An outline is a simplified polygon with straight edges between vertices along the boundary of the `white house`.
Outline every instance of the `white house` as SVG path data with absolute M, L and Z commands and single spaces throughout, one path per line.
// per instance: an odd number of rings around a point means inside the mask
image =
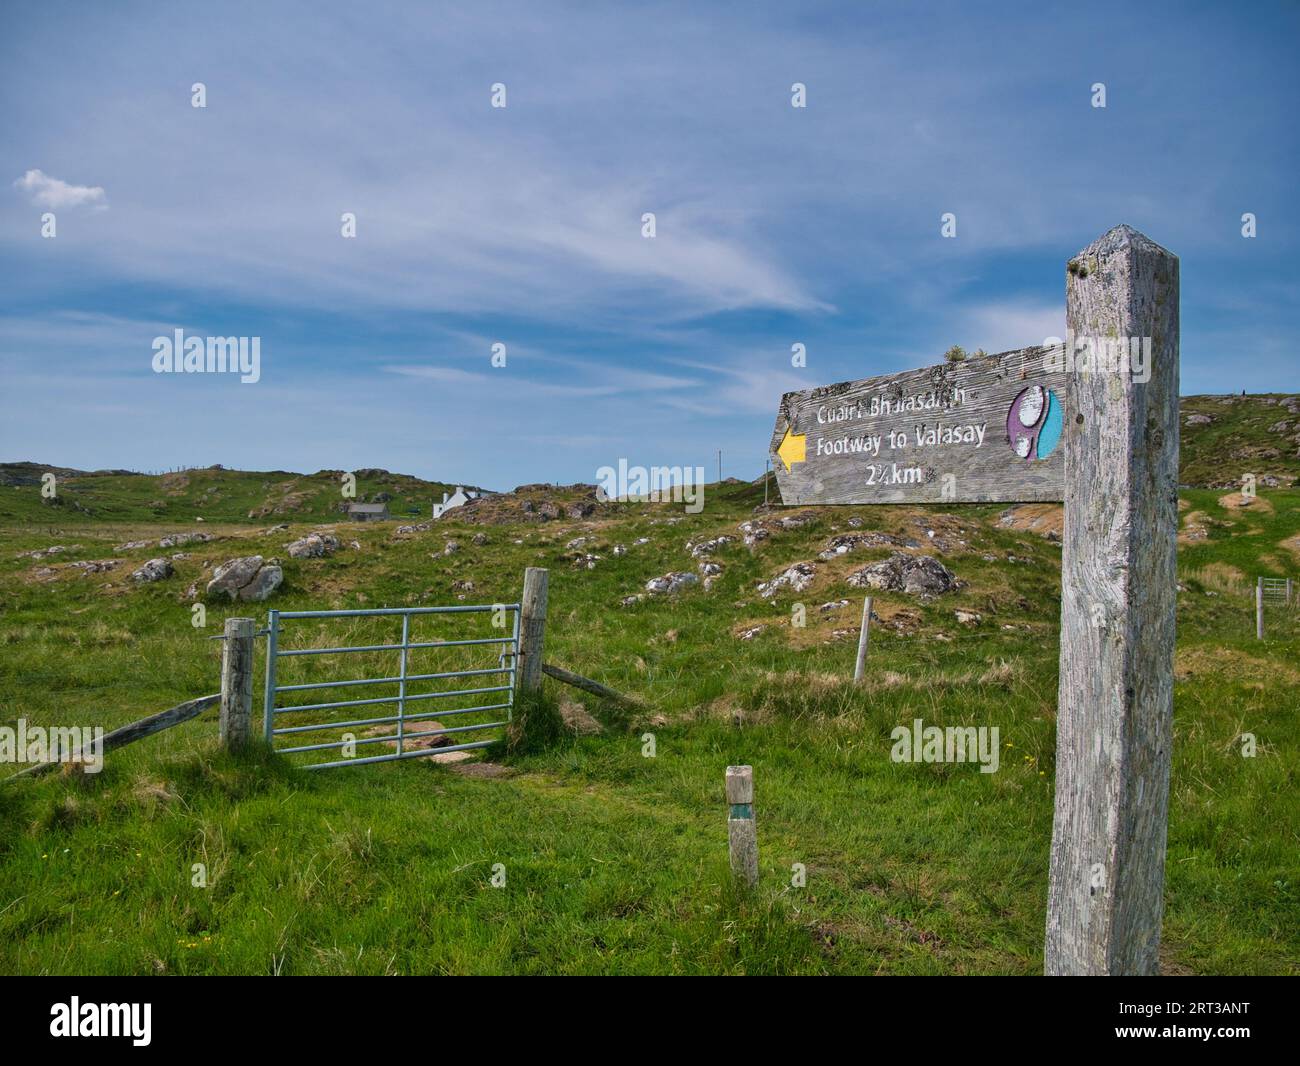
M 470 500 L 478 497 L 479 493 L 472 490 L 465 490 L 462 486 L 457 486 L 455 492 L 449 496 L 444 492 L 441 504 L 432 504 L 432 518 L 437 519 L 449 510 L 462 506 Z

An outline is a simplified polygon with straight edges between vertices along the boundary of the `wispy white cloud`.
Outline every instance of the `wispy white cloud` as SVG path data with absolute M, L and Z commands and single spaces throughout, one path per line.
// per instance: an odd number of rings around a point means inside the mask
M 34 204 L 55 209 L 71 208 L 87 206 L 106 211 L 108 205 L 105 191 L 102 187 L 74 185 L 46 174 L 41 169 L 30 169 L 13 183 L 15 187 L 27 193 Z
M 983 348 L 986 352 L 994 353 L 1043 344 L 1048 337 L 1064 337 L 1066 327 L 1064 301 L 1059 304 L 1037 304 L 1025 302 L 995 302 L 982 303 L 965 311 L 956 324 L 961 335 L 955 338 L 952 343 L 959 344 L 969 352 Z

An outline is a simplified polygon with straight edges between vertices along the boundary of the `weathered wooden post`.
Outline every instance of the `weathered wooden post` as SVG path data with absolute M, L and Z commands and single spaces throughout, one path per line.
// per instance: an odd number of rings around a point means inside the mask
M 1125 225 L 1099 238 L 1070 262 L 1067 280 L 1067 357 L 1077 357 L 1083 343 L 1128 353 L 1132 344 L 1150 344 L 1145 380 L 1136 372 L 1079 369 L 1077 364 L 1066 380 L 1065 493 L 1056 791 L 1045 949 L 1046 974 L 1116 975 L 1156 973 L 1162 912 L 1172 725 L 1179 422 L 1179 264 L 1176 256 Z
M 726 800 L 729 806 L 728 834 L 730 865 L 734 876 L 752 888 L 758 882 L 758 850 L 753 807 L 753 771 L 750 765 L 727 766 L 725 777 Z
M 1257 640 L 1264 640 L 1264 580 L 1262 576 L 1257 578 L 1255 610 L 1256 632 Z
M 859 682 L 864 678 L 865 666 L 868 653 L 870 620 L 872 607 L 872 596 L 865 597 L 858 647 L 854 672 L 854 681 Z
M 1286 603 L 1289 607 L 1292 603 L 1293 591 L 1293 579 L 1287 577 L 1285 586 L 1286 598 Z
M 223 746 L 232 751 L 246 747 L 250 740 L 254 662 L 254 620 L 247 618 L 226 618 L 222 648 L 221 691 L 219 726 L 219 737 Z
M 546 568 L 527 567 L 525 574 L 521 605 L 518 657 L 518 682 L 522 692 L 540 691 L 543 675 L 544 635 L 548 595 L 548 572 Z

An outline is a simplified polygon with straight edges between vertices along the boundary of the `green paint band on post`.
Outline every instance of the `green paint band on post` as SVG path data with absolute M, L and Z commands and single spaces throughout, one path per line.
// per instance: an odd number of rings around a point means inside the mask
M 751 804 L 731 804 L 729 818 L 743 820 L 752 820 L 754 816 Z

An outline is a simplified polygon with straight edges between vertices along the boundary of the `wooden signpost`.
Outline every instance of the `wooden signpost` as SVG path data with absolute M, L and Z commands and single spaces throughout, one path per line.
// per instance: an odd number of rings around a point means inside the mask
M 776 475 L 786 505 L 1064 500 L 1064 523 L 1056 787 L 1044 964 L 1047 974 L 1152 974 L 1158 971 L 1171 745 L 1176 573 L 1179 345 L 1179 269 L 1177 257 L 1126 225 L 1104 234 L 1067 264 L 1067 339 L 1057 348 L 1029 348 L 926 369 L 785 394 L 770 444 Z
M 1039 346 L 891 375 L 789 393 L 784 395 L 770 447 L 783 502 L 794 505 L 1019 501 L 1060 501 L 1064 484 L 1063 425 L 1066 378 L 1059 351 Z

